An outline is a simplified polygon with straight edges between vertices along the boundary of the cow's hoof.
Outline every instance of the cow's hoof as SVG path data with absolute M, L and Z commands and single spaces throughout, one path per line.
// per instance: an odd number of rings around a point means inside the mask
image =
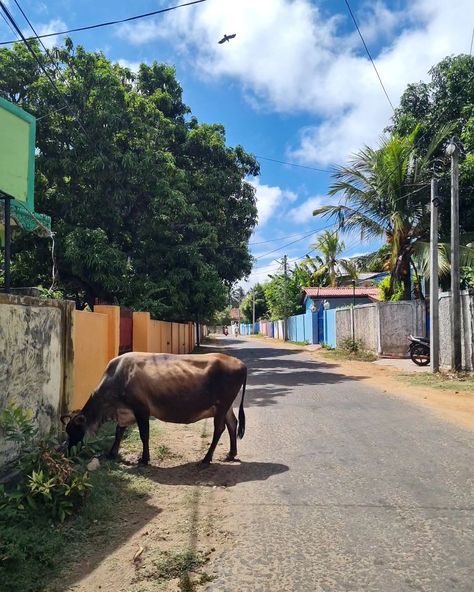
M 224 462 L 234 462 L 239 460 L 236 456 L 230 455 L 230 454 L 225 457 Z
M 141 465 L 145 466 L 149 464 L 149 459 L 148 459 L 141 457 L 138 460 L 138 464 Z
M 108 460 L 117 460 L 118 456 L 118 454 L 116 453 L 110 452 L 106 454 L 105 457 Z
M 202 466 L 208 466 L 211 464 L 211 460 L 213 459 L 205 458 L 200 462 L 201 467 Z

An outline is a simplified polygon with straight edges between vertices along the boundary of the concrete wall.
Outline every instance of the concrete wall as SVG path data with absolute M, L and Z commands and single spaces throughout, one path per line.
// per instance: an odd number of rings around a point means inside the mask
M 464 369 L 474 371 L 474 295 L 469 294 L 466 290 L 461 293 L 461 331 L 462 365 Z M 440 367 L 446 369 L 451 367 L 451 357 L 452 353 L 451 342 L 451 297 L 450 292 L 440 293 L 439 304 L 440 328 Z
M 363 348 L 369 351 L 378 351 L 378 305 L 373 303 L 354 307 L 354 322 L 356 337 L 361 341 Z
M 386 355 L 391 355 L 406 356 L 409 344 L 408 339 L 409 334 L 426 336 L 426 309 L 424 301 L 402 301 L 400 302 L 382 302 L 377 304 L 379 311 L 380 335 L 379 350 L 379 354 Z
M 353 312 L 351 308 L 336 309 L 336 337 L 337 345 L 340 346 L 343 340 L 352 338 L 352 321 L 354 325 L 354 338 L 362 342 L 364 348 L 382 355 L 405 357 L 408 349 L 408 335 L 413 334 L 425 336 L 426 332 L 425 312 L 426 310 L 425 303 L 421 301 L 403 301 L 401 302 L 382 302 L 354 307 Z
M 43 300 L 38 298 L 15 296 L 3 294 L 0 298 L 0 411 L 12 403 L 31 411 L 34 419 L 42 434 L 46 435 L 51 430 L 56 431 L 59 427 L 58 418 L 72 395 L 73 380 L 71 327 L 74 304 L 66 301 Z M 16 452 L 13 445 L 5 441 L 0 430 L 0 468 L 14 459 Z

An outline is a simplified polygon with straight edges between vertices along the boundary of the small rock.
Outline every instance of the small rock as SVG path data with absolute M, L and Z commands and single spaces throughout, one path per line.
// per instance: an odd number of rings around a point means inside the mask
M 94 458 L 88 463 L 87 468 L 87 470 L 91 472 L 95 471 L 96 470 L 100 467 L 100 462 L 98 458 Z

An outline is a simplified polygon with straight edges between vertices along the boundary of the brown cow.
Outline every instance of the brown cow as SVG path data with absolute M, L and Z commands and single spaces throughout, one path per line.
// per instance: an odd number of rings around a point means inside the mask
M 127 426 L 137 423 L 143 446 L 143 452 L 139 462 L 147 464 L 149 460 L 149 417 L 153 416 L 163 421 L 175 423 L 192 423 L 205 418 L 214 417 L 214 432 L 211 445 L 202 462 L 210 463 L 217 444 L 226 425 L 230 435 L 230 450 L 226 460 L 234 460 L 237 454 L 237 424 L 239 438 L 243 437 L 245 429 L 245 416 L 243 406 L 247 374 L 247 368 L 239 359 L 222 354 L 175 355 L 131 352 L 113 359 L 108 365 L 101 382 L 81 410 L 63 418 L 71 418 L 65 427 L 69 437 L 69 448 L 82 441 L 86 433 L 95 433 L 103 423 L 114 419 L 117 423 L 115 440 L 109 454 L 113 458 L 117 456 L 121 440 Z M 242 393 L 238 422 L 231 407 L 242 386 Z

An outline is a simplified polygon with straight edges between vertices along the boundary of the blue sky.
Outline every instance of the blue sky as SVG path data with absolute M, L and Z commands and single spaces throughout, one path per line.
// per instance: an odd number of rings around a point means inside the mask
M 184 90 L 184 99 L 201 122 L 224 123 L 229 145 L 240 144 L 255 155 L 322 169 L 347 161 L 349 155 L 366 144 L 375 145 L 390 119 L 391 109 L 353 25 L 344 0 L 209 0 L 192 7 L 184 7 L 170 13 L 121 25 L 71 35 L 75 43 L 84 45 L 88 50 L 101 50 L 110 59 L 135 69 L 140 62 L 162 61 L 174 65 Z M 351 5 L 393 104 L 397 106 L 400 95 L 408 83 L 426 79 L 429 68 L 446 55 L 469 52 L 474 22 L 474 1 L 464 0 L 449 3 L 444 0 L 352 0 Z M 251 241 L 251 249 L 257 259 L 254 271 L 245 286 L 263 278 L 278 267 L 276 260 L 286 254 L 293 261 L 308 252 L 318 230 L 329 225 L 327 221 L 311 216 L 314 207 L 340 201 L 326 196 L 331 179 L 328 173 L 274 163 L 261 158 L 261 176 L 253 181 L 257 189 L 259 224 Z M 39 32 L 48 32 L 126 17 L 178 4 L 185 0 L 94 0 L 17 0 Z M 363 243 L 355 235 L 346 237 L 346 256 L 369 251 L 378 245 Z M 13 0 L 8 0 L 9 7 L 23 30 L 29 32 Z M 0 19 L 0 40 L 11 39 L 12 33 Z M 236 39 L 222 45 L 216 44 L 224 33 L 236 33 Z

